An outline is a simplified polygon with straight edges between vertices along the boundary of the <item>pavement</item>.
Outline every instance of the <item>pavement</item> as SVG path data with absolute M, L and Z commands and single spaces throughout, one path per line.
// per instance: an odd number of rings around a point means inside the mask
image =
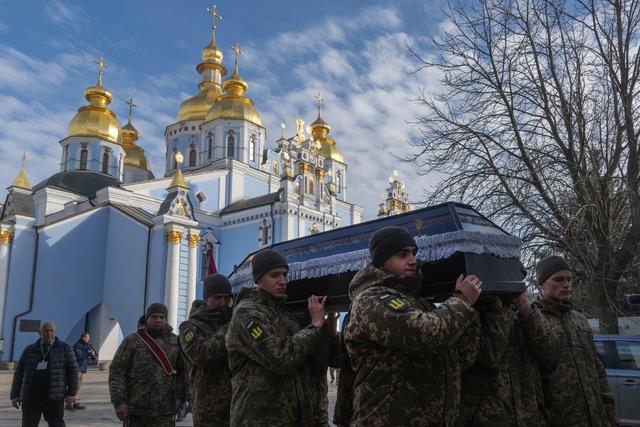
M 108 371 L 100 370 L 96 367 L 90 367 L 84 378 L 81 390 L 79 394 L 80 402 L 88 408 L 83 410 L 65 411 L 64 419 L 67 427 L 108 427 L 122 424 L 117 418 L 109 398 L 108 385 Z M 9 398 L 10 390 L 13 374 L 13 370 L 0 370 L 0 427 L 21 427 L 21 411 L 13 407 Z M 329 419 L 331 421 L 335 403 L 337 388 L 335 383 L 328 383 L 329 409 Z M 176 423 L 176 427 L 189 427 L 193 426 L 192 414 L 188 414 L 184 420 Z M 40 424 L 45 427 L 46 423 L 42 418 Z

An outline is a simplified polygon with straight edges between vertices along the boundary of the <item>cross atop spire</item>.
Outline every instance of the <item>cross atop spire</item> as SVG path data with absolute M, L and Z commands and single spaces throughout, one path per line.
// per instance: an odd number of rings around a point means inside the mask
M 216 19 L 218 19 L 222 20 L 222 17 L 216 11 L 216 5 L 213 5 L 213 8 L 207 8 L 206 11 L 210 13 L 212 16 L 212 41 L 214 41 L 214 34 L 216 27 Z
M 235 43 L 237 44 L 235 46 L 231 46 L 231 49 L 235 51 L 236 54 L 235 59 L 235 70 L 237 73 L 238 61 L 239 55 L 242 55 L 243 53 L 244 52 L 239 49 L 239 43 Z
M 132 110 L 133 107 L 137 107 L 137 105 L 133 103 L 132 98 L 130 98 L 129 101 L 125 101 L 125 104 L 129 105 L 129 117 L 128 115 L 129 121 L 131 120 Z
M 22 167 L 24 167 L 26 159 L 26 151 L 23 151 L 22 162 Z
M 109 67 L 105 62 L 104 64 L 103 59 L 104 58 L 100 57 L 99 61 L 94 60 L 93 62 L 99 65 L 99 73 L 98 84 L 101 85 L 101 79 L 103 71 L 103 68 L 109 68 Z
M 321 104 L 324 100 L 321 96 L 320 92 L 318 92 L 318 93 L 315 97 L 318 101 L 318 112 L 320 116 L 321 108 Z

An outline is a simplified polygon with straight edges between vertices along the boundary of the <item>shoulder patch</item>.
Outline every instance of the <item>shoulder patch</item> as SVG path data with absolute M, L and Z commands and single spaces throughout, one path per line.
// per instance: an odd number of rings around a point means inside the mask
M 245 324 L 245 329 L 249 334 L 254 341 L 259 342 L 265 339 L 268 335 L 264 330 L 255 320 L 250 318 Z
M 193 331 L 189 329 L 188 328 L 185 334 L 185 339 L 187 342 L 191 342 L 193 339 L 195 335 Z
M 376 295 L 375 299 L 386 307 L 394 311 L 406 311 L 408 307 L 408 303 L 401 297 L 387 293 L 388 292 L 384 292 Z

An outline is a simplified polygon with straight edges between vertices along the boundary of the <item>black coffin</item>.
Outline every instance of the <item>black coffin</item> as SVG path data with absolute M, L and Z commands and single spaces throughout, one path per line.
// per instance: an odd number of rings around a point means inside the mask
M 525 290 L 525 285 L 520 279 L 519 258 L 520 239 L 506 232 L 469 206 L 463 204 L 450 202 L 438 205 L 280 243 L 272 246 L 287 258 L 289 265 L 288 305 L 293 310 L 305 310 L 309 295 L 328 295 L 327 307 L 332 311 L 345 311 L 349 306 L 348 285 L 358 270 L 364 267 L 369 260 L 368 239 L 377 230 L 390 225 L 404 227 L 415 239 L 418 246 L 417 256 L 422 262 L 422 294 L 437 301 L 445 299 L 452 293 L 457 277 L 461 274 L 477 274 L 483 282 L 484 292 L 498 294 L 520 293 Z M 251 254 L 230 278 L 235 292 L 242 286 L 255 286 L 251 279 Z

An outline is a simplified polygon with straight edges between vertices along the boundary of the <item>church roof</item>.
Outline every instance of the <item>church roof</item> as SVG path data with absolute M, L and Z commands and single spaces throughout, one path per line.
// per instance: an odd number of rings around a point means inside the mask
M 59 172 L 44 180 L 34 187 L 34 191 L 47 187 L 53 187 L 78 194 L 93 198 L 100 189 L 108 187 L 120 187 L 120 182 L 115 178 L 111 176 L 97 172 L 85 170 L 75 170 L 73 171 Z
M 145 225 L 150 227 L 154 224 L 153 215 L 143 209 L 134 207 L 127 205 L 116 203 L 111 203 L 112 206 L 141 223 Z
M 270 194 L 264 195 L 249 199 L 239 201 L 231 204 L 220 211 L 220 215 L 244 210 L 249 209 L 260 206 L 268 205 L 275 202 L 280 200 L 280 197 L 284 189 L 279 189 L 278 191 Z
M 7 202 L 5 206 L 0 205 L 0 219 L 3 220 L 8 216 L 19 215 L 32 218 L 35 217 L 35 211 L 33 197 L 32 195 L 18 192 L 12 192 L 7 198 Z

